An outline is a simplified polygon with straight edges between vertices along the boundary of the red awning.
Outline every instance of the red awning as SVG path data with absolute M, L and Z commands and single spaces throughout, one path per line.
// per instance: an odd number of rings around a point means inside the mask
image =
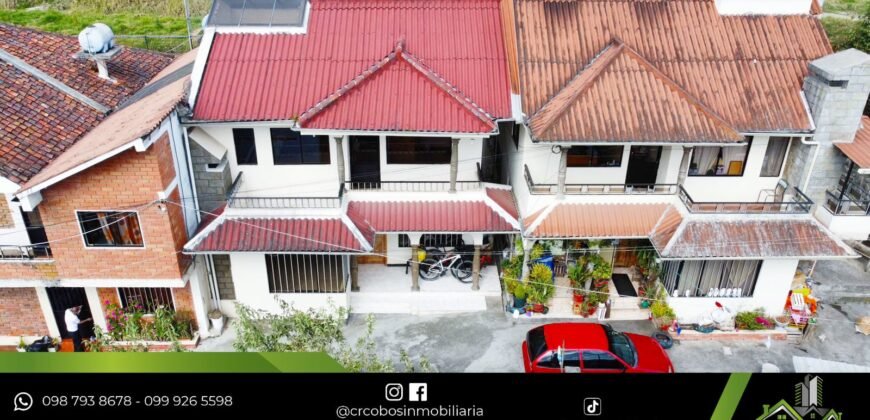
M 355 211 L 377 232 L 419 232 L 442 233 L 467 232 L 512 233 L 518 230 L 509 219 L 483 201 L 351 201 L 348 212 Z
M 372 250 L 369 242 L 355 225 L 340 218 L 245 218 L 220 217 L 196 236 L 183 248 L 189 253 L 258 252 L 291 253 L 364 253 Z

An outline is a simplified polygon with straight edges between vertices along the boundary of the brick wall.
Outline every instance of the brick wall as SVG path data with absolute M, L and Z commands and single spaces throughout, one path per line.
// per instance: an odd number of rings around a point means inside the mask
M 12 216 L 12 211 L 6 198 L 5 194 L 0 194 L 0 228 L 11 228 L 15 226 L 14 220 Z
M 0 336 L 40 336 L 49 334 L 43 313 L 40 309 L 36 292 L 34 288 L 0 288 Z
M 14 261 L 0 261 L 0 283 L 3 279 L 26 280 L 51 280 L 59 278 L 56 266 L 54 262 Z
M 212 256 L 219 292 L 220 299 L 225 300 L 235 300 L 235 294 L 231 268 L 230 257 L 227 255 L 216 255 Z
M 196 325 L 193 301 L 193 297 L 190 288 L 189 282 L 182 288 L 172 288 L 172 292 L 174 297 L 175 311 L 189 311 Z M 104 314 L 108 314 L 107 309 L 107 303 L 120 306 L 119 294 L 116 288 L 98 288 L 97 291 Z
M 43 201 L 39 207 L 49 240 L 53 241 L 52 249 L 60 278 L 180 278 L 190 259 L 178 253 L 186 239 L 182 210 L 177 205 L 167 204 L 163 211 L 156 204 L 138 210 L 138 216 L 145 248 L 86 248 L 82 240 L 79 224 L 74 222 L 77 210 L 114 210 L 125 209 L 157 200 L 157 192 L 164 191 L 174 177 L 174 172 L 168 135 L 164 135 L 145 152 L 127 151 L 43 191 Z M 178 188 L 169 197 L 174 201 L 179 201 Z

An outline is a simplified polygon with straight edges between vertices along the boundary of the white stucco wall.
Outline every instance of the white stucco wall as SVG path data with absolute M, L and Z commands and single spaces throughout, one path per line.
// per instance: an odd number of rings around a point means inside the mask
M 845 216 L 835 216 L 828 210 L 820 205 L 816 205 L 815 217 L 836 235 L 842 239 L 849 240 L 867 240 L 870 235 L 870 216 L 851 215 Z
M 0 177 L 0 192 L 5 200 L 14 223 L 14 227 L 4 228 L 0 228 L 0 245 L 28 245 L 31 243 L 24 223 L 19 204 L 12 201 L 14 193 L 19 189 L 18 185 L 3 177 Z
M 755 136 L 750 147 L 742 176 L 687 176 L 684 184 L 685 188 L 696 202 L 725 202 L 729 201 L 738 202 L 754 202 L 759 200 L 759 195 L 762 190 L 771 190 L 776 187 L 779 177 L 760 177 L 769 137 Z
M 798 265 L 798 260 L 774 259 L 776 260 L 764 260 L 752 297 L 742 298 L 669 297 L 668 302 L 677 315 L 679 322 L 690 323 L 698 322 L 701 318 L 716 309 L 715 302 L 719 302 L 735 313 L 739 311 L 763 308 L 770 315 L 776 315 L 782 312 Z
M 683 155 L 683 146 L 663 146 L 662 148 L 656 182 L 662 184 L 675 184 L 678 182 L 680 166 Z
M 273 294 L 269 292 L 268 280 L 264 254 L 256 253 L 236 253 L 230 255 L 231 269 L 235 291 L 236 301 L 256 309 L 264 310 L 275 313 L 280 312 L 280 306 L 275 299 L 276 296 L 299 310 L 306 310 L 312 308 L 328 308 L 330 303 L 337 307 L 341 306 L 348 307 L 348 298 L 347 293 L 315 293 L 293 294 Z M 222 306 L 226 305 L 226 301 L 222 301 Z

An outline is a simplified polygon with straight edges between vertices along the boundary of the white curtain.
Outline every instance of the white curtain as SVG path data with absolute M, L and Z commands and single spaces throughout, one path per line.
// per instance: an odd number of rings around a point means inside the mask
M 791 138 L 783 137 L 771 137 L 768 144 L 761 172 L 761 176 L 772 177 L 778 177 L 780 173 L 787 149 Z
M 745 162 L 748 147 L 746 146 L 734 147 L 730 146 L 728 147 L 722 147 L 722 153 L 724 169 L 726 174 L 728 174 L 731 162 L 736 161 L 741 162 Z
M 697 175 L 706 175 L 715 173 L 720 147 L 695 147 L 693 153 L 692 162 L 697 168 Z

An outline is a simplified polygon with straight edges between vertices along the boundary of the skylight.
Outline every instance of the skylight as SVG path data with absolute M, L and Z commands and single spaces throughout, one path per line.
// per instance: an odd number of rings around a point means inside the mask
M 307 0 L 214 0 L 208 19 L 208 26 L 254 26 L 265 27 L 288 26 L 302 27 L 304 22 Z

